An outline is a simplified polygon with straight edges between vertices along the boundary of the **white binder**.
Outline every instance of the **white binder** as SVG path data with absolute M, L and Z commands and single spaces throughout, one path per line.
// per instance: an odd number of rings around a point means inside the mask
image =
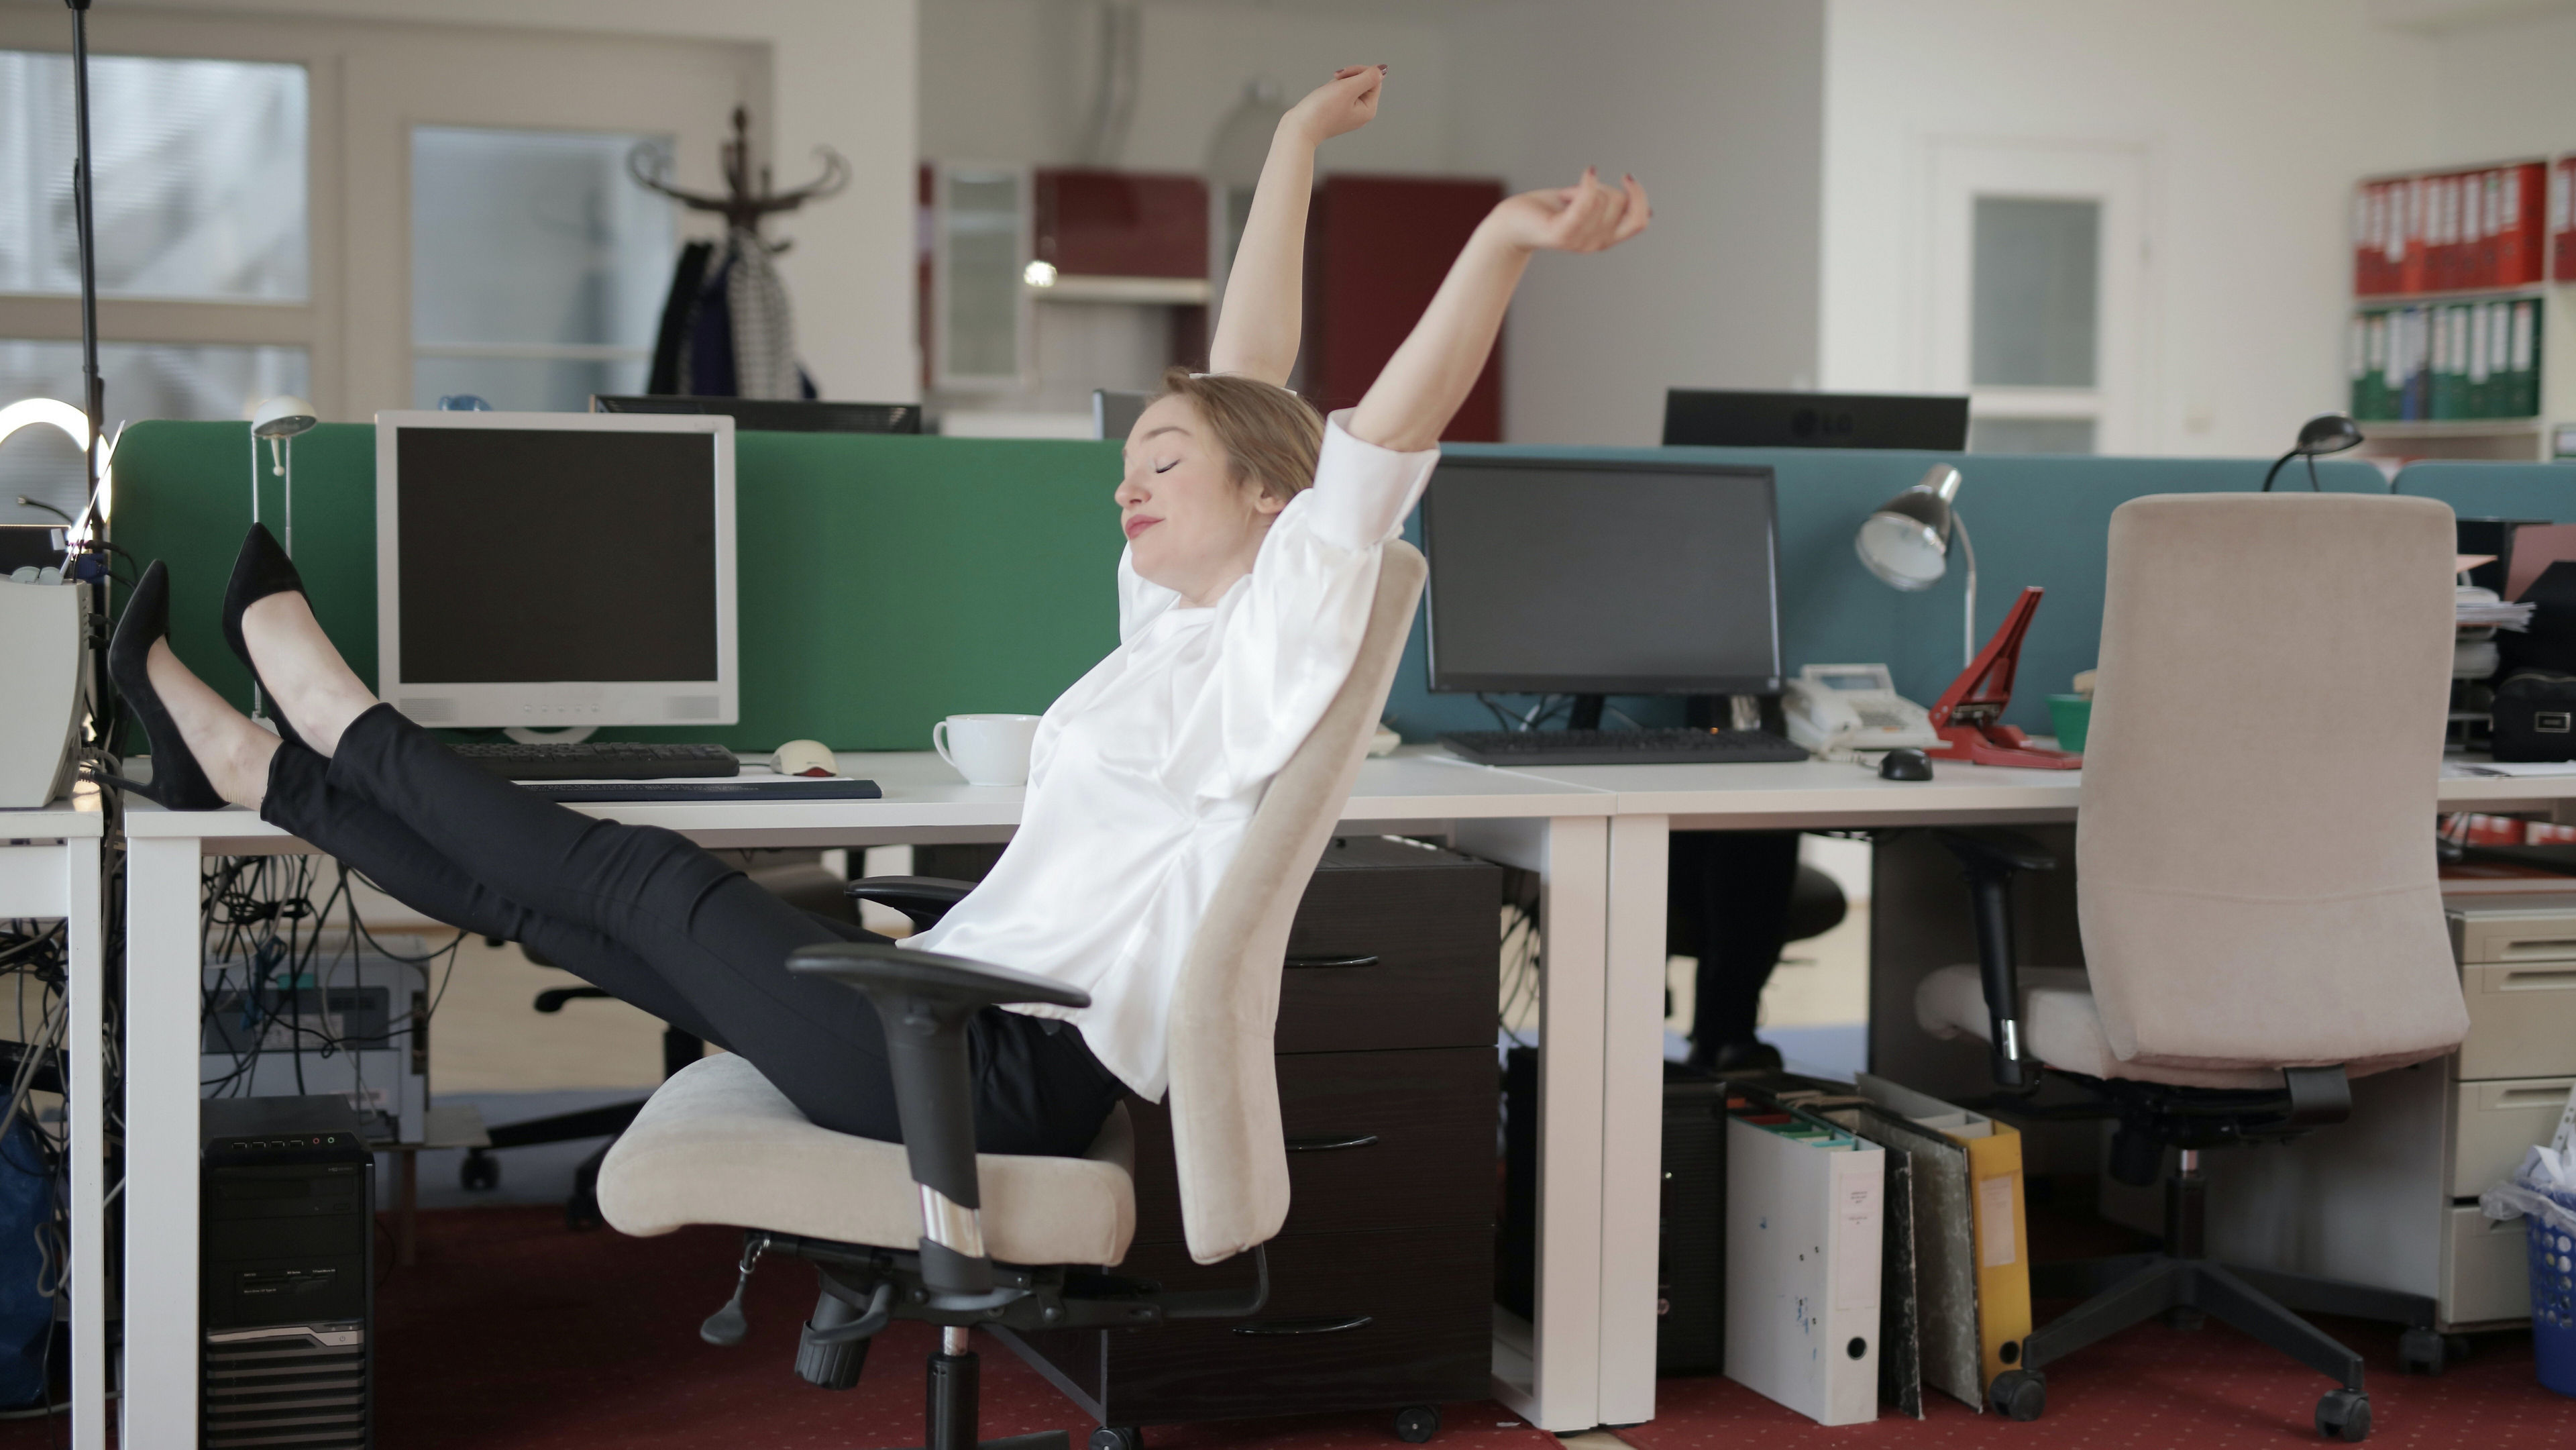
M 1757 1109 L 1729 1118 L 1725 1373 L 1750 1388 L 1827 1426 L 1874 1420 L 1878 1402 L 1884 1150 L 1809 1114 Z

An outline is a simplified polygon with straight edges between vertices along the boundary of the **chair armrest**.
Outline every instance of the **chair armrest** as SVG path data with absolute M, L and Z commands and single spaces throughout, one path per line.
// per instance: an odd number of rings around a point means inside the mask
M 846 895 L 857 900 L 872 901 L 893 907 L 908 917 L 915 931 L 924 930 L 940 921 L 947 911 L 974 889 L 975 883 L 932 877 L 906 876 L 880 876 L 852 880 L 845 889 Z
M 2003 831 L 1963 831 L 1942 829 L 1933 833 L 1959 862 L 1969 883 L 1978 947 L 1981 990 L 1989 1012 L 1990 1075 L 1999 1086 L 2015 1089 L 2035 1088 L 2040 1082 L 2040 1064 L 2023 1058 L 2018 1017 L 2020 1003 L 2011 907 L 2011 881 L 2022 870 L 2054 870 L 2055 856 L 2025 836 Z
M 534 1011 L 546 1014 L 558 1013 L 568 1001 L 612 997 L 611 993 L 591 985 L 544 989 L 534 999 Z
M 866 994 L 881 1019 L 909 1169 L 920 1191 L 926 1231 L 920 1245 L 923 1281 L 939 1294 L 980 1295 L 993 1289 L 991 1265 L 982 1240 L 967 1024 L 986 1006 L 1032 1003 L 1078 1008 L 1089 1006 L 1089 994 L 1056 981 L 952 957 L 876 943 L 838 942 L 800 948 L 787 959 L 790 971 L 840 981 Z

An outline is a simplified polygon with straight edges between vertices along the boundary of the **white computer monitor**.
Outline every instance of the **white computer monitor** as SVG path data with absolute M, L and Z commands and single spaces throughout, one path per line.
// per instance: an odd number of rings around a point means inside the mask
M 682 415 L 389 411 L 376 414 L 378 694 L 416 722 L 434 727 L 722 726 L 739 720 L 733 418 L 722 415 Z

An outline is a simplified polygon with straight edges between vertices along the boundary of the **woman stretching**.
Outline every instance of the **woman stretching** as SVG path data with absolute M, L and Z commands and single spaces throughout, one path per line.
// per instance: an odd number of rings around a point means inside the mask
M 1428 477 L 1439 435 L 1482 368 L 1520 274 L 1534 250 L 1599 251 L 1644 228 L 1648 203 L 1635 181 L 1528 193 L 1503 201 L 1477 229 L 1422 319 L 1355 410 L 1326 423 L 1283 387 L 1296 349 L 1301 241 L 1315 145 L 1371 117 L 1383 76 L 1371 67 L 1343 72 L 1283 119 L 1255 198 L 1207 376 L 1175 371 L 1131 432 L 1116 493 L 1128 545 L 1118 569 L 1121 645 L 1050 707 L 1036 737 L 1021 827 L 987 880 L 913 943 L 1083 987 L 1089 1009 L 986 1009 L 970 1027 L 978 1148 L 992 1153 L 1079 1155 L 1125 1091 L 1157 1101 L 1166 1086 L 1165 1024 L 1187 945 L 1269 781 L 1325 711 L 1355 661 L 1381 554 Z M 254 524 L 226 591 L 224 630 L 278 709 L 283 740 L 255 726 L 188 671 L 167 646 L 167 571 L 151 564 L 128 606 L 109 652 L 113 679 L 144 723 L 155 764 L 151 796 L 174 810 L 241 805 L 351 865 L 408 906 L 476 934 L 517 941 L 677 1028 L 745 1056 L 816 1124 L 885 1141 L 901 1139 L 881 1025 L 862 993 L 786 970 L 793 950 L 854 935 L 854 928 L 794 909 L 670 831 L 597 820 L 538 798 L 466 761 L 371 695 L 320 630 L 289 561 Z

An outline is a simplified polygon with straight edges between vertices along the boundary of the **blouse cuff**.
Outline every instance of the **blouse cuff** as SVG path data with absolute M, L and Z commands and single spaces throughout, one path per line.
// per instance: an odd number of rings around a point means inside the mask
M 1404 453 L 1360 440 L 1347 431 L 1348 408 L 1330 414 L 1319 457 L 1311 501 L 1312 526 L 1320 536 L 1349 548 L 1371 547 L 1393 537 L 1421 494 L 1440 456 L 1438 448 Z

